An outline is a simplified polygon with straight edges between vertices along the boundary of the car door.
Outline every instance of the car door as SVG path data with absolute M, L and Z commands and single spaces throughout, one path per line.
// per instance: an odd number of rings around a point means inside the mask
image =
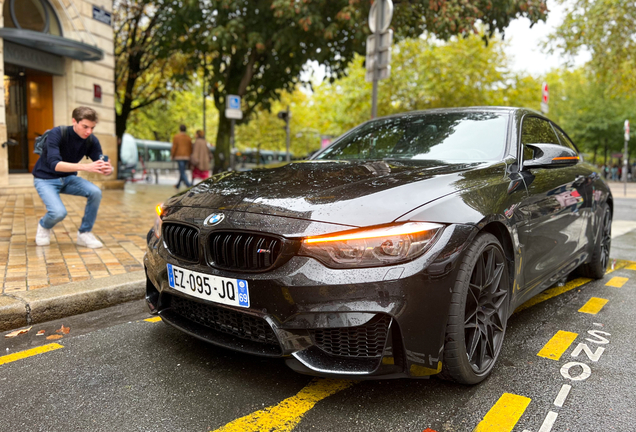
M 580 164 L 550 168 L 540 168 L 524 169 L 528 197 L 521 204 L 520 210 L 523 215 L 523 221 L 518 227 L 518 233 L 522 254 L 523 291 L 528 294 L 535 289 L 545 288 L 545 282 L 572 263 L 583 251 L 583 230 L 586 219 L 581 210 L 586 200 L 585 192 L 580 189 Z M 549 121 L 539 117 L 527 115 L 523 118 L 521 129 L 520 152 L 524 161 L 533 157 L 533 150 L 526 144 L 543 143 L 562 145 L 555 130 Z

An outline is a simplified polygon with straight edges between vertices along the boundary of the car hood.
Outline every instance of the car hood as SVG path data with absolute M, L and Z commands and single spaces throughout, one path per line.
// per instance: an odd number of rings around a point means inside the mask
M 461 181 L 467 171 L 486 169 L 484 164 L 450 164 L 437 161 L 420 161 L 408 163 L 381 161 L 306 161 L 287 165 L 273 169 L 221 173 L 166 201 L 166 206 L 179 206 L 224 211 L 238 211 L 266 215 L 280 216 L 356 227 L 369 226 L 392 222 L 408 212 L 431 201 L 466 188 L 470 182 Z

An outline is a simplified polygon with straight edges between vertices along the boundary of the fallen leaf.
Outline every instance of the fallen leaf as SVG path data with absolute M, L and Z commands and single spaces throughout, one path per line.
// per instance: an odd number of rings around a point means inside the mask
M 63 338 L 63 335 L 59 335 L 60 334 L 56 335 L 52 335 L 47 337 L 46 339 L 49 340 L 54 340 L 58 339 Z
M 65 327 L 63 324 L 60 329 L 56 330 L 56 333 L 68 334 L 70 331 L 70 327 Z
M 5 335 L 5 338 L 12 338 L 25 333 L 29 332 L 32 327 L 33 326 L 29 327 L 30 328 L 16 330 Z
M 45 334 L 45 330 L 41 330 L 37 332 L 36 336 L 41 336 Z

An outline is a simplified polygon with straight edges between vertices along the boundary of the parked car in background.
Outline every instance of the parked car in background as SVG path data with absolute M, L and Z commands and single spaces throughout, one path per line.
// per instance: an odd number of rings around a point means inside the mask
M 477 384 L 491 373 L 504 341 L 508 319 L 517 306 L 574 272 L 601 279 L 609 262 L 613 195 L 595 168 L 584 161 L 565 131 L 537 112 L 519 108 L 475 107 L 406 113 L 369 121 L 351 130 L 308 161 L 296 162 L 272 169 L 220 174 L 168 199 L 158 210 L 157 222 L 148 234 L 148 247 L 144 262 L 147 274 L 146 299 L 151 312 L 167 323 L 193 336 L 222 347 L 263 356 L 284 358 L 293 370 L 311 375 L 354 378 L 422 378 L 437 374 L 463 384 Z

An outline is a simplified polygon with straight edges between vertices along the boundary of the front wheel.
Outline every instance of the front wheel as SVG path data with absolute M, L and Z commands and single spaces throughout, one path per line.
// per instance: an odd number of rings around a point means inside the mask
M 442 377 L 463 384 L 476 384 L 485 379 L 491 371 L 500 352 L 503 343 L 508 315 L 510 277 L 507 270 L 507 263 L 500 243 L 494 235 L 482 232 L 468 248 L 460 266 L 457 279 L 453 288 L 444 349 Z

